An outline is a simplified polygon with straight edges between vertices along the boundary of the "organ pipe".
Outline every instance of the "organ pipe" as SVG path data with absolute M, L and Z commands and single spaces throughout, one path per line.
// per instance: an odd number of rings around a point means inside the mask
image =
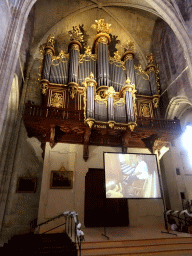
M 134 56 L 133 52 L 129 51 L 125 53 L 122 58 L 124 60 L 126 69 L 126 77 L 130 79 L 130 81 L 132 84 L 136 84 L 135 81 L 135 76 L 134 61 L 133 63 Z
M 156 68 L 157 68 L 155 64 L 154 63 L 154 56 L 151 52 L 151 54 L 147 56 L 148 63 L 147 70 L 147 71 L 149 75 L 150 85 L 151 89 L 151 93 L 153 97 L 153 104 L 156 109 L 158 107 L 159 99 L 159 93 L 156 80 Z
M 45 95 L 50 85 L 50 91 L 47 97 L 50 101 L 50 95 L 58 89 L 60 94 L 65 90 L 65 95 L 69 94 L 72 100 L 77 92 L 78 94 L 74 101 L 78 100 L 78 109 L 81 109 L 79 99 L 84 99 L 84 119 L 87 124 L 91 128 L 95 122 L 102 122 L 109 125 L 111 129 L 118 123 L 126 124 L 132 131 L 136 125 L 137 118 L 135 90 L 136 80 L 134 62 L 134 43 L 128 40 L 124 48 L 124 53 L 121 58 L 117 50 L 114 54 L 114 57 L 110 57 L 108 51 L 108 46 L 110 42 L 109 30 L 110 24 L 104 23 L 104 20 L 98 20 L 93 27 L 98 31 L 93 44 L 93 48 L 85 47 L 85 54 L 80 54 L 82 38 L 82 34 L 79 28 L 75 27 L 69 32 L 71 39 L 69 46 L 69 55 L 61 51 L 59 56 L 54 56 L 54 41 L 52 36 L 48 38 L 44 51 L 43 68 L 41 76 L 41 85 L 42 93 Z M 153 104 L 154 108 L 158 107 L 159 96 L 157 75 L 157 67 L 153 62 L 153 55 L 148 55 L 148 65 L 146 69 L 142 74 L 146 74 L 147 86 L 141 81 L 141 88 L 145 85 L 148 97 L 147 101 L 145 105 Z M 70 98 L 66 96 L 67 104 L 72 103 Z M 72 106 L 77 106 L 73 101 Z M 61 86 L 66 86 L 65 88 Z
M 47 39 L 46 45 L 44 49 L 44 53 L 43 66 L 41 78 L 41 84 L 42 94 L 46 94 L 46 93 L 48 89 L 49 79 L 51 64 L 51 58 L 55 52 L 54 49 L 54 42 L 55 44 L 54 38 L 51 34 Z

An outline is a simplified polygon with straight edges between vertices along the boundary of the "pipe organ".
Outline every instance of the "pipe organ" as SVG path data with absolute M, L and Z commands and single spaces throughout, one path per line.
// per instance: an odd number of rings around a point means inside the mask
M 114 52 L 114 56 L 109 56 L 109 47 L 111 42 L 111 38 L 109 33 L 110 25 L 104 22 L 104 20 L 97 20 L 92 27 L 96 32 L 92 48 L 86 46 L 83 54 L 83 35 L 78 27 L 74 27 L 69 33 L 70 37 L 70 42 L 68 48 L 68 53 L 61 51 L 56 57 L 54 46 L 54 38 L 49 36 L 43 50 L 43 59 L 40 83 L 42 94 L 42 106 L 35 105 L 30 102 L 26 104 L 24 120 L 29 136 L 34 136 L 40 140 L 44 149 L 45 142 L 50 142 L 51 148 L 58 142 L 84 144 L 83 156 L 86 161 L 89 156 L 89 145 L 98 145 L 118 147 L 122 147 L 122 151 L 125 152 L 127 147 L 135 147 L 148 148 L 152 151 L 156 150 L 161 151 L 159 150 L 181 132 L 179 120 L 158 120 L 157 111 L 159 100 L 159 92 L 158 67 L 154 63 L 154 58 L 153 54 L 147 55 L 148 65 L 144 71 L 140 65 L 134 66 L 134 43 L 128 40 L 123 46 L 123 53 L 121 57 L 118 51 Z
M 81 55 L 83 36 L 78 27 L 73 27 L 73 30 L 69 31 L 71 41 L 68 48 L 70 52 L 66 53 L 62 51 L 55 57 L 54 42 L 54 38 L 49 35 L 44 51 L 43 65 L 41 77 L 41 86 L 43 98 L 43 102 L 46 106 L 60 109 L 68 108 L 76 110 L 84 110 L 84 121 L 90 128 L 97 123 L 113 128 L 119 125 L 125 127 L 127 126 L 132 132 L 137 125 L 137 116 L 154 118 L 157 115 L 155 110 L 158 106 L 159 96 L 159 85 L 157 81 L 157 67 L 153 62 L 153 55 L 148 55 L 148 65 L 145 71 L 140 67 L 134 67 L 134 46 L 133 42 L 129 41 L 124 45 L 124 52 L 122 57 L 117 50 L 114 54 L 114 57 L 109 56 L 109 45 L 111 40 L 109 35 L 110 25 L 104 22 L 104 20 L 98 20 L 92 27 L 97 33 L 93 42 L 93 48 L 86 47 L 85 53 Z

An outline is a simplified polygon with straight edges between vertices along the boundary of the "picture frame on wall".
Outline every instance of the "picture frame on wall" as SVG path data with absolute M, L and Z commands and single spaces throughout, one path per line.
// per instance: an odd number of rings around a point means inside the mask
M 33 177 L 18 177 L 16 191 L 18 193 L 35 193 L 37 188 L 37 178 Z
M 72 189 L 73 187 L 73 171 L 64 171 L 58 170 L 60 171 L 51 171 L 50 190 L 51 189 Z

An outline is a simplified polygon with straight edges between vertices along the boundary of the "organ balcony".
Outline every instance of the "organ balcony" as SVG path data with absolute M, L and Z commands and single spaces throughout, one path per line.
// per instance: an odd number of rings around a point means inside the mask
M 158 119 L 158 110 L 160 86 L 158 78 L 158 68 L 154 61 L 153 53 L 148 56 L 148 64 L 145 70 L 142 70 L 141 66 L 134 66 L 134 58 L 133 43 L 129 40 L 124 46 L 124 52 L 122 58 L 118 52 L 114 52 L 114 57 L 109 56 L 108 46 L 110 42 L 109 30 L 110 24 L 104 23 L 104 20 L 99 20 L 92 27 L 97 30 L 97 34 L 94 40 L 92 50 L 88 46 L 83 54 L 81 54 L 83 36 L 77 27 L 73 27 L 73 30 L 69 31 L 71 41 L 69 45 L 69 53 L 60 52 L 58 56 L 55 56 L 54 43 L 54 38 L 50 35 L 43 50 L 43 62 L 41 74 L 42 106 L 34 105 L 30 102 L 26 104 L 24 116 L 24 122 L 29 136 L 34 136 L 39 139 L 42 143 L 49 142 L 52 148 L 57 143 L 75 143 L 84 144 L 84 159 L 88 160 L 88 146 L 90 145 L 122 147 L 122 151 L 125 152 L 127 147 L 148 148 L 153 152 L 165 143 L 169 143 L 179 135 L 181 130 L 179 120 L 162 120 Z

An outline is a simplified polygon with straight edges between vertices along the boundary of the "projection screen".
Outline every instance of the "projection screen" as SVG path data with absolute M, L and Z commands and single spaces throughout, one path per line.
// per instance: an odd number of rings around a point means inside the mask
M 161 198 L 161 193 L 159 177 L 158 169 L 157 164 L 156 155 L 152 154 L 140 154 L 128 153 L 124 154 L 120 153 L 104 153 L 105 182 L 106 198 Z

